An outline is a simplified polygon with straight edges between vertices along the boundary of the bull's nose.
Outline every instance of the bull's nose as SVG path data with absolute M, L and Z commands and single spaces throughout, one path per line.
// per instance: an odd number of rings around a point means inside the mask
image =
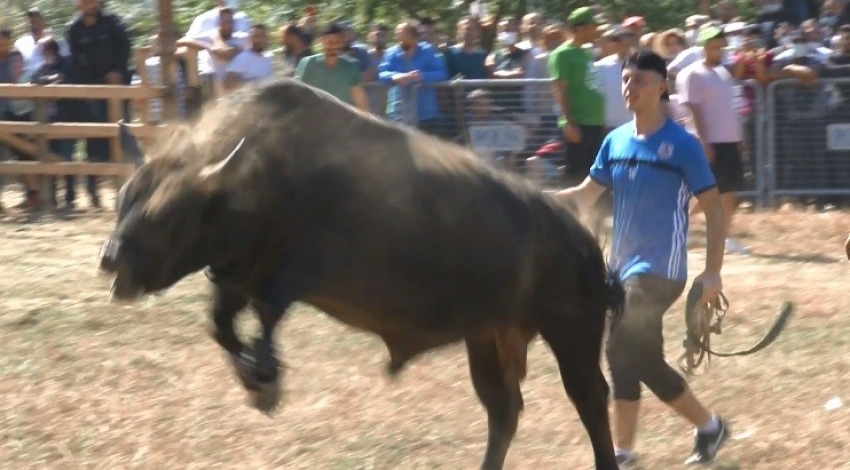
M 109 273 L 113 273 L 117 271 L 117 256 L 120 246 L 120 242 L 116 240 L 110 239 L 105 242 L 101 248 L 99 259 L 99 265 L 101 270 Z

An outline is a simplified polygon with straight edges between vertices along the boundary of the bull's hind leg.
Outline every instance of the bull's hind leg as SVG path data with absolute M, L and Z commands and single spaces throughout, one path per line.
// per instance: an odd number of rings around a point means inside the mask
M 519 415 L 524 405 L 519 383 L 525 375 L 525 358 L 528 340 L 515 332 L 508 332 L 494 332 L 466 338 L 466 342 L 472 381 L 477 394 L 488 413 L 488 443 L 481 469 L 492 470 L 502 469 L 509 448 L 517 429 Z
M 618 470 L 618 465 L 615 457 L 608 412 L 608 400 L 609 388 L 600 364 L 601 348 L 605 318 L 604 312 L 559 313 L 548 315 L 540 329 L 540 333 L 550 347 L 557 359 L 561 376 L 566 392 L 573 403 L 588 434 L 593 448 L 596 470 Z

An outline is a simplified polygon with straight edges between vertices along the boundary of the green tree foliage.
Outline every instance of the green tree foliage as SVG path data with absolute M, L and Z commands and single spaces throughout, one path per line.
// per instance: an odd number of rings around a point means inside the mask
M 298 19 L 307 5 L 316 4 L 321 22 L 342 18 L 353 21 L 363 33 L 372 22 L 383 21 L 391 25 L 403 19 L 429 16 L 437 19 L 445 31 L 452 33 L 457 19 L 468 12 L 470 0 L 332 0 L 328 2 L 313 0 L 242 0 L 240 8 L 248 13 L 254 21 L 261 21 L 274 28 L 288 21 Z M 488 13 L 499 17 L 520 16 L 529 11 L 539 11 L 549 18 L 564 20 L 571 10 L 583 6 L 596 5 L 615 20 L 634 15 L 644 16 L 653 30 L 682 26 L 684 18 L 697 12 L 700 0 L 484 0 Z M 47 19 L 49 24 L 57 33 L 64 30 L 64 25 L 74 14 L 74 0 L 0 0 L 0 20 L 16 27 L 20 33 L 25 29 L 24 11 L 33 6 L 39 7 Z M 138 41 L 155 31 L 157 20 L 155 10 L 156 0 L 106 0 L 106 7 L 123 17 Z M 179 32 L 185 32 L 194 17 L 210 8 L 214 4 L 214 0 L 173 0 L 175 18 Z M 741 14 L 752 15 L 753 0 L 737 0 Z

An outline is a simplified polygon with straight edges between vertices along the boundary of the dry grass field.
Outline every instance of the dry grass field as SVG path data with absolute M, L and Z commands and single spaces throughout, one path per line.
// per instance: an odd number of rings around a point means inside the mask
M 477 468 L 486 441 L 486 417 L 473 392 L 462 345 L 436 351 L 417 361 L 393 384 L 383 374 L 386 351 L 377 339 L 350 330 L 303 304 L 294 307 L 277 337 L 287 363 L 284 404 L 271 419 L 247 407 L 244 395 L 217 345 L 205 333 L 208 292 L 203 275 L 191 276 L 164 294 L 131 307 L 108 304 L 108 281 L 95 273 L 95 256 L 115 217 L 108 212 L 29 222 L 5 218 L 0 229 L 0 468 L 213 468 L 358 469 Z M 777 211 L 741 214 L 735 233 L 754 250 L 752 256 L 727 256 L 724 284 L 732 306 L 723 333 L 713 344 L 725 350 L 751 345 L 764 333 L 784 299 L 795 301 L 798 309 L 787 330 L 773 346 L 755 356 L 716 360 L 707 374 L 691 380 L 697 394 L 730 419 L 734 434 L 713 468 L 720 469 L 850 469 L 850 296 L 842 243 L 850 227 L 850 212 Z M 523 386 L 527 406 L 507 462 L 514 469 L 592 469 L 590 444 L 561 385 L 555 362 L 546 345 L 537 339 L 530 348 L 529 375 Z M 644 469 L 679 469 L 691 448 L 691 430 L 646 391 L 638 449 Z M 667 351 L 672 360 L 680 354 L 683 334 L 682 298 L 667 317 Z M 694 276 L 703 264 L 704 230 L 700 216 L 692 222 L 690 266 Z M 7 192 L 6 207 L 17 202 Z M 242 328 L 256 327 L 248 317 Z

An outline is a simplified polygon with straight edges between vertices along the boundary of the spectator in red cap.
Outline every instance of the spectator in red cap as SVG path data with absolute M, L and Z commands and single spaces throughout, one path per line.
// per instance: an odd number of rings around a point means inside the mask
M 646 22 L 644 18 L 640 16 L 634 16 L 624 19 L 621 26 L 626 29 L 639 36 L 643 35 L 646 31 L 647 26 Z

